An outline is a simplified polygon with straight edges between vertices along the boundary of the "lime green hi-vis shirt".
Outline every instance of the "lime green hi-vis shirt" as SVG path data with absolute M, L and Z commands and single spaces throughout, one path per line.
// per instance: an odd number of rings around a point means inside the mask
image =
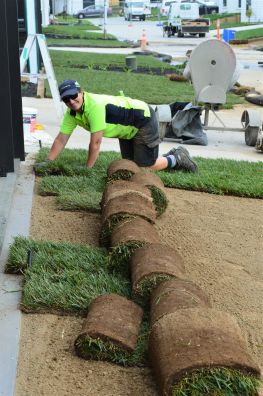
M 103 131 L 103 136 L 110 138 L 132 139 L 136 135 L 137 131 L 148 123 L 150 119 L 150 111 L 148 105 L 142 101 L 129 98 L 130 97 L 118 96 L 101 95 L 84 92 L 84 101 L 81 112 L 77 112 L 67 109 L 59 131 L 64 134 L 71 135 L 77 125 L 82 127 L 91 133 Z

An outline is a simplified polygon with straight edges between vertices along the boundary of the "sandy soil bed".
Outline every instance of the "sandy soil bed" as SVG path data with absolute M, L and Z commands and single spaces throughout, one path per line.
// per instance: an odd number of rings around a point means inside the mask
M 195 192 L 166 189 L 170 201 L 168 210 L 156 223 L 163 242 L 178 249 L 184 260 L 188 277 L 202 288 L 211 300 L 213 307 L 229 312 L 237 318 L 249 348 L 258 364 L 263 368 L 263 273 L 262 266 L 263 248 L 262 244 L 263 226 L 261 219 L 262 200 L 256 200 L 232 197 L 224 197 Z M 22 321 L 22 332 L 17 377 L 16 396 L 62 396 L 66 395 L 83 396 L 122 396 L 126 395 L 141 396 L 157 396 L 157 390 L 149 368 L 122 368 L 108 363 L 85 361 L 75 356 L 73 346 L 74 341 L 80 330 L 83 319 L 74 317 L 60 317 L 55 315 L 23 314 Z M 100 215 L 57 211 L 54 198 L 35 195 L 32 215 L 31 236 L 35 239 L 51 239 L 55 241 L 68 241 L 98 245 Z

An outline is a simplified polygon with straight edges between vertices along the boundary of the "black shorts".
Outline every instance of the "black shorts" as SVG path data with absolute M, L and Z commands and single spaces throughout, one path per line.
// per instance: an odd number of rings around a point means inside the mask
M 159 135 L 159 126 L 157 118 L 153 109 L 150 107 L 151 119 L 145 126 L 138 130 L 138 131 L 134 138 L 129 140 L 125 139 L 119 139 L 120 150 L 121 152 L 122 158 L 131 160 L 135 162 L 138 166 L 143 167 L 148 167 L 154 165 L 158 157 L 160 140 Z
M 131 160 L 135 162 L 138 166 L 143 167 L 148 167 L 154 165 L 155 162 L 158 157 L 159 149 L 159 145 L 151 148 L 144 144 L 135 144 L 134 139 L 128 140 L 123 139 L 119 139 L 120 149 L 122 157 L 122 158 Z

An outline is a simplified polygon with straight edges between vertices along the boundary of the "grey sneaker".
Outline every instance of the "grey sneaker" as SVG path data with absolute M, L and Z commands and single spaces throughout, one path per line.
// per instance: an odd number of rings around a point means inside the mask
M 187 150 L 180 146 L 177 150 L 175 150 L 174 154 L 173 154 L 176 160 L 176 165 L 173 169 L 177 170 L 181 170 L 189 172 L 198 173 L 198 169 L 197 165 L 190 156 Z
M 170 155 L 175 155 L 175 153 L 181 151 L 185 153 L 185 154 L 189 156 L 190 155 L 188 151 L 185 147 L 181 146 L 178 146 L 178 148 L 173 147 L 172 149 L 162 156 L 166 157 Z

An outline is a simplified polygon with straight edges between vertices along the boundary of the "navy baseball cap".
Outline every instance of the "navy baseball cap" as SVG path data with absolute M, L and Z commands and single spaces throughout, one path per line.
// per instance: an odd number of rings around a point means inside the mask
M 79 84 L 77 81 L 73 80 L 64 80 L 59 86 L 59 91 L 61 99 L 62 99 L 67 96 L 75 95 L 75 94 L 80 92 L 81 89 Z

